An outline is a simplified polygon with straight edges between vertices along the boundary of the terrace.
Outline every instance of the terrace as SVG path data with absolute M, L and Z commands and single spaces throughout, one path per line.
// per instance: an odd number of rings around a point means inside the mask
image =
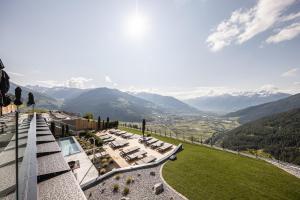
M 145 164 L 153 161 L 162 159 L 167 156 L 170 151 L 176 147 L 171 144 L 165 143 L 154 138 L 149 137 L 143 138 L 142 136 L 118 130 L 113 129 L 104 131 L 96 133 L 96 135 L 102 139 L 107 140 L 113 140 L 110 142 L 106 142 L 103 147 L 106 152 L 107 152 L 121 168 L 141 164 Z M 151 158 L 153 159 L 146 159 Z

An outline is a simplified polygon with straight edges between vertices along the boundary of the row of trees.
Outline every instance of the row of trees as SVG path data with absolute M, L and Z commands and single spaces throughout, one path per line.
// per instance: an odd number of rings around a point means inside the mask
M 9 79 L 10 79 L 8 75 L 3 69 L 5 68 L 3 64 L 1 58 L 0 61 L 0 98 L 1 96 L 0 103 L 0 116 L 2 116 L 2 107 L 5 107 L 11 104 L 12 101 L 11 97 L 7 94 L 10 88 L 10 84 Z M 23 104 L 21 97 L 22 95 L 22 89 L 19 87 L 18 86 L 15 90 L 15 96 L 14 103 L 17 107 L 18 110 L 19 106 Z M 33 94 L 30 92 L 29 91 L 28 96 L 27 106 L 33 106 L 33 110 L 34 108 L 35 103 Z

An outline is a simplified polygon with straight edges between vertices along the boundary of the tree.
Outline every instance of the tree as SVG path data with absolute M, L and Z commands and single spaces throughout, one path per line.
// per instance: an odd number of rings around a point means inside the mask
M 106 124 L 107 122 L 106 129 L 109 129 L 109 117 L 107 117 L 107 121 Z
M 17 110 L 19 106 L 22 105 L 21 97 L 22 89 L 19 87 L 18 86 L 15 90 L 15 98 L 14 103 L 17 107 Z
M 105 121 L 103 119 L 102 124 L 102 128 L 104 131 L 105 127 Z
M 84 114 L 83 118 L 90 120 L 93 120 L 94 118 L 93 114 L 89 112 L 88 112 Z
M 2 107 L 6 107 L 7 106 L 11 103 L 11 99 L 5 94 L 9 91 L 10 85 L 9 79 L 10 79 L 8 75 L 3 69 L 5 68 L 4 63 L 3 65 L 1 58 L 0 61 L 0 116 L 2 116 Z
M 69 125 L 67 123 L 65 128 L 66 132 L 66 135 L 69 136 Z
M 55 135 L 55 122 L 51 122 L 51 127 L 50 125 L 51 128 L 50 129 L 53 135 Z
M 35 102 L 33 94 L 30 92 L 28 94 L 28 99 L 27 106 L 32 106 L 33 110 L 34 113 L 34 108 Z
M 65 127 L 62 123 L 61 127 L 61 131 L 62 137 L 65 137 Z
M 98 116 L 97 127 L 98 132 L 101 128 L 101 120 L 100 116 Z
M 142 124 L 142 128 L 143 138 L 144 136 L 146 125 L 146 121 L 147 120 L 143 119 Z

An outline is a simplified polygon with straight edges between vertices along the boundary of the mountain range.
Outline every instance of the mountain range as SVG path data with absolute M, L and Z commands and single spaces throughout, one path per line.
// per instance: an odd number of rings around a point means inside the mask
M 173 114 L 200 114 L 204 112 L 201 112 L 197 109 L 173 97 L 169 96 L 165 96 L 151 93 L 142 92 L 140 93 L 131 93 L 135 96 L 151 102 L 161 107 L 166 112 Z
M 149 101 L 143 99 L 115 89 L 103 88 L 95 88 L 82 93 L 78 96 L 71 99 L 67 99 L 62 107 L 63 110 L 83 114 L 87 112 L 92 112 L 95 116 L 110 117 L 111 119 L 115 119 L 127 121 L 139 121 L 144 118 L 151 119 L 150 117 L 164 114 L 163 109 L 157 105 Z
M 202 115 L 206 113 L 200 110 L 221 112 L 239 110 L 225 115 L 225 117 L 238 117 L 241 123 L 245 123 L 251 121 L 270 115 L 300 107 L 300 94 L 291 96 L 285 93 L 277 93 L 265 91 L 261 91 L 254 93 L 245 93 L 237 95 L 230 94 L 211 97 L 203 97 L 187 100 L 184 102 L 173 97 L 156 94 L 141 92 L 143 93 L 137 93 L 123 92 L 119 90 L 107 88 L 85 89 L 62 87 L 57 87 L 51 88 L 36 86 L 22 87 L 25 92 L 31 91 L 35 94 L 37 101 L 37 106 L 49 109 L 62 109 L 71 112 L 83 114 L 87 112 L 92 112 L 95 116 L 99 116 L 105 117 L 109 116 L 113 119 L 117 119 L 127 121 L 134 121 L 143 118 L 152 118 L 170 114 L 181 115 Z M 12 84 L 11 91 L 17 86 Z M 246 107 L 245 109 L 238 110 L 238 109 Z
M 29 92 L 32 92 L 35 98 L 35 102 L 38 108 L 53 109 L 58 109 L 61 107 L 62 103 L 62 101 L 47 95 L 48 94 L 42 93 L 34 89 L 30 89 L 30 88 L 18 85 L 12 82 L 10 82 L 10 88 L 8 93 L 13 94 L 15 94 L 15 89 L 16 87 L 20 87 L 22 90 L 22 100 L 24 104 L 26 104 Z
M 239 117 L 239 122 L 244 123 L 256 120 L 263 117 L 273 115 L 279 113 L 288 111 L 294 109 L 300 108 L 300 94 L 296 94 L 283 99 L 259 105 L 250 107 L 234 112 L 224 115 L 227 117 Z
M 209 96 L 199 97 L 191 99 L 185 100 L 186 103 L 199 109 L 203 111 L 208 111 L 220 114 L 224 114 L 246 108 L 252 106 L 274 101 L 288 97 L 291 94 L 283 93 L 277 93 L 266 91 L 258 91 L 256 92 L 248 92 L 236 94 L 228 94 L 213 96 Z

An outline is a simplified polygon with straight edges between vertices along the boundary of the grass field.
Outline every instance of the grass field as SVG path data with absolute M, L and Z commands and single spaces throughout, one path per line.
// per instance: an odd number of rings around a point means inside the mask
M 212 200 L 229 199 L 241 199 L 258 200 L 262 199 L 283 200 L 300 200 L 300 180 L 295 177 L 276 167 L 263 161 L 249 158 L 217 150 L 202 146 L 183 143 L 184 151 L 178 154 L 178 159 L 174 162 L 167 162 L 163 169 L 163 175 L 166 181 L 175 189 L 191 200 L 206 199 Z M 180 141 L 159 136 L 154 136 L 161 140 L 175 144 L 181 143 Z M 133 133 L 142 134 L 137 130 L 125 128 L 120 128 Z

